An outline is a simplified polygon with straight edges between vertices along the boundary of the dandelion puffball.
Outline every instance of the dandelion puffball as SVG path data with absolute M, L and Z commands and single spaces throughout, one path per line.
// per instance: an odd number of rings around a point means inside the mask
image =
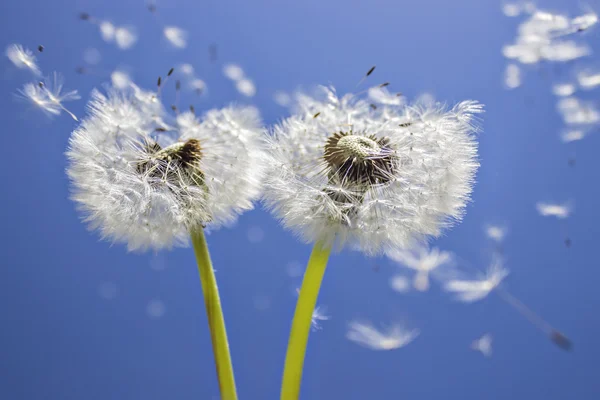
M 25 48 L 19 44 L 12 44 L 7 47 L 6 51 L 6 55 L 9 59 L 17 68 L 24 69 L 28 69 L 35 75 L 40 75 L 41 72 L 36 62 L 36 58 L 34 54 L 31 50 Z
M 253 207 L 253 202 L 260 194 L 262 174 L 263 170 L 261 166 L 263 135 L 257 109 L 250 107 L 234 107 L 208 111 L 200 121 L 190 112 L 181 113 L 171 122 L 156 95 L 142 90 L 131 84 L 131 90 L 110 90 L 107 96 L 95 91 L 88 106 L 90 114 L 72 134 L 67 154 L 69 159 L 68 173 L 72 184 L 72 197 L 84 215 L 91 229 L 98 229 L 104 239 L 127 243 L 129 250 L 158 249 L 186 244 L 189 230 L 201 226 L 212 228 L 234 222 L 238 214 Z
M 372 350 L 391 350 L 400 348 L 405 346 L 412 342 L 419 334 L 419 330 L 407 330 L 399 325 L 395 325 L 383 331 L 379 330 L 369 323 L 351 322 L 346 336 L 348 339 Z
M 347 243 L 369 254 L 380 254 L 384 251 L 407 246 L 430 235 L 437 236 L 454 221 L 460 220 L 472 189 L 475 173 L 478 167 L 475 114 L 482 112 L 482 105 L 472 101 L 465 101 L 448 110 L 438 104 L 403 107 L 383 105 L 374 109 L 365 101 L 349 94 L 339 99 L 334 90 L 323 88 L 323 100 L 299 94 L 298 113 L 275 127 L 269 142 L 264 200 L 285 227 L 291 229 L 308 242 L 322 241 L 330 245 Z

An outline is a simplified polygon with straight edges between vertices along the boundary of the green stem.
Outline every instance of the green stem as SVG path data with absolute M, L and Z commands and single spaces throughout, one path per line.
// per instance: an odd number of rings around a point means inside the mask
M 218 379 L 222 400 L 237 400 L 237 395 L 226 330 L 221 306 L 217 284 L 208 249 L 204 233 L 202 228 L 197 228 L 192 230 L 191 237 L 200 276 L 211 337 Z
M 316 304 L 321 284 L 331 249 L 331 248 L 320 243 L 316 243 L 312 251 L 304 276 L 296 307 L 294 318 L 292 324 L 288 345 L 284 369 L 281 392 L 281 400 L 297 400 L 299 397 L 301 380 L 307 343 L 312 321 L 312 317 Z

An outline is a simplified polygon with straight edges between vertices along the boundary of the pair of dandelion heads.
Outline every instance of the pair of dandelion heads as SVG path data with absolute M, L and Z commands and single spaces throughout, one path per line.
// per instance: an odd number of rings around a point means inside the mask
M 65 102 L 81 99 L 76 90 L 68 91 L 64 91 L 64 78 L 59 72 L 54 72 L 42 80 L 38 80 L 34 82 L 25 83 L 22 88 L 18 90 L 17 98 L 27 101 L 34 107 L 40 110 L 47 116 L 52 117 L 60 115 L 63 111 L 69 115 L 76 121 L 78 120 L 76 116 L 64 106 Z M 37 63 L 36 57 L 32 51 L 18 44 L 12 44 L 6 49 L 6 54 L 9 59 L 17 68 L 29 70 L 35 77 L 41 77 L 42 73 Z M 42 52 L 44 47 L 40 45 L 37 51 Z
M 400 102 L 388 101 L 389 96 L 378 96 L 387 100 L 375 105 L 356 95 L 338 96 L 333 88 L 322 88 L 318 96 L 299 95 L 296 114 L 274 127 L 268 145 L 264 201 L 278 219 L 307 243 L 315 243 L 307 266 L 292 326 L 284 370 L 281 399 L 295 399 L 299 396 L 305 350 L 310 330 L 311 320 L 330 251 L 348 246 L 369 255 L 376 255 L 412 246 L 431 236 L 437 236 L 454 222 L 460 220 L 471 192 L 477 167 L 477 114 L 482 112 L 482 105 L 472 101 L 463 102 L 449 109 L 437 103 L 421 103 L 405 106 Z M 360 343 L 367 343 L 375 329 L 356 324 L 349 335 Z M 393 334 L 393 346 L 398 347 L 414 339 L 414 333 L 399 339 L 403 335 Z M 427 284 L 424 277 L 420 279 L 423 287 Z

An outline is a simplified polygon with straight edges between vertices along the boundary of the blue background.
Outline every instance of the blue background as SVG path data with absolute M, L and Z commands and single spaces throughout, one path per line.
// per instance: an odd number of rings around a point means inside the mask
M 598 147 L 600 138 L 594 134 L 580 142 L 562 144 L 558 136 L 562 125 L 550 87 L 556 76 L 567 76 L 573 63 L 561 66 L 541 65 L 528 68 L 523 87 L 513 91 L 504 90 L 502 46 L 513 41 L 519 18 L 504 17 L 500 2 L 476 0 L 365 1 L 321 0 L 285 1 L 163 1 L 157 4 L 160 21 L 187 29 L 190 34 L 187 50 L 171 49 L 161 36 L 161 26 L 140 0 L 76 1 L 8 0 L 0 4 L 0 46 L 18 42 L 32 49 L 43 43 L 45 51 L 37 56 L 45 73 L 55 70 L 65 73 L 68 88 L 78 89 L 84 99 L 66 105 L 81 117 L 90 91 L 108 80 L 110 70 L 127 64 L 140 87 L 152 88 L 158 75 L 183 62 L 190 62 L 209 87 L 209 95 L 199 99 L 189 92 L 183 101 L 194 102 L 198 111 L 235 102 L 257 104 L 267 125 L 285 118 L 287 111 L 271 99 L 276 90 L 290 91 L 318 83 L 333 83 L 341 94 L 352 90 L 370 65 L 378 65 L 370 83 L 391 82 L 390 88 L 412 98 L 426 90 L 448 103 L 474 98 L 486 104 L 480 147 L 481 166 L 475 191 L 464 222 L 433 243 L 456 254 L 465 264 L 482 269 L 488 264 L 494 247 L 482 232 L 484 223 L 506 223 L 511 230 L 502 248 L 510 271 L 505 287 L 573 340 L 574 352 L 563 352 L 495 295 L 471 306 L 454 302 L 434 284 L 429 292 L 400 295 L 391 289 L 387 280 L 400 270 L 387 259 L 370 259 L 348 250 L 332 257 L 319 301 L 331 317 L 310 339 L 302 392 L 302 399 L 600 399 L 600 318 L 600 271 L 596 254 L 600 232 Z M 112 246 L 86 230 L 70 200 L 64 152 L 75 124 L 66 114 L 51 121 L 13 99 L 15 92 L 31 75 L 15 69 L 5 57 L 0 66 L 0 104 L 2 141 L 0 215 L 0 399 L 210 399 L 219 397 L 201 291 L 191 248 L 156 254 L 131 254 L 121 245 Z M 305 263 L 310 251 L 259 207 L 241 217 L 237 226 L 212 233 L 208 239 L 222 294 L 240 399 L 277 399 L 287 337 L 300 278 L 288 276 L 286 265 L 291 262 Z M 399 350 L 376 353 L 345 339 L 347 323 L 357 317 L 386 325 L 397 321 L 423 332 L 414 342 Z M 102 40 L 96 27 L 77 18 L 80 11 L 120 24 L 134 24 L 141 39 L 126 52 Z M 251 101 L 239 95 L 220 71 L 224 62 L 240 62 L 259 90 Z M 560 202 L 573 199 L 576 212 L 566 221 L 540 217 L 534 207 L 540 199 Z M 99 48 L 103 59 L 90 75 L 75 74 L 87 47 Z M 486 331 L 494 335 L 494 356 L 488 359 L 469 349 L 470 342 Z M 543 2 L 540 7 L 578 14 L 584 8 L 567 0 Z M 162 318 L 149 318 L 145 308 L 152 299 L 163 301 L 167 310 Z M 107 301 L 97 292 L 104 281 L 117 286 L 117 297 Z M 250 243 L 247 231 L 258 227 L 264 231 L 264 241 Z M 596 51 L 600 33 L 596 29 L 584 38 Z M 208 45 L 218 44 L 218 61 L 209 62 Z M 570 249 L 563 244 L 566 234 L 574 241 Z M 595 65 L 596 55 L 580 63 Z M 568 158 L 576 156 L 576 166 L 569 167 Z

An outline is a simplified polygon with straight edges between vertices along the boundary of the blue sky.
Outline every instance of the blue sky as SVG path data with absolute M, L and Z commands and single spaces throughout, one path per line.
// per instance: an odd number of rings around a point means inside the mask
M 390 90 L 403 92 L 409 100 L 426 91 L 449 104 L 471 98 L 486 104 L 480 139 L 481 164 L 471 205 L 462 223 L 431 244 L 455 253 L 464 267 L 484 269 L 494 251 L 482 228 L 487 223 L 506 224 L 510 231 L 503 244 L 506 266 L 511 272 L 505 287 L 574 341 L 574 351 L 563 352 L 494 294 L 472 306 L 455 302 L 434 283 L 428 292 L 395 293 L 388 281 L 400 269 L 386 258 L 370 259 L 348 250 L 332 256 L 319 300 L 331 317 L 310 338 L 302 391 L 302 399 L 560 399 L 596 399 L 599 395 L 600 322 L 598 318 L 600 272 L 594 251 L 600 233 L 598 148 L 600 137 L 593 134 L 579 142 L 565 144 L 558 139 L 562 124 L 550 86 L 578 65 L 598 66 L 598 55 L 563 65 L 544 64 L 527 68 L 523 86 L 510 92 L 503 87 L 504 59 L 500 48 L 513 40 L 520 19 L 503 16 L 500 1 L 463 0 L 371 1 L 169 1 L 157 2 L 157 20 L 140 0 L 98 2 L 22 0 L 0 4 L 0 45 L 20 43 L 34 50 L 41 43 L 46 49 L 37 57 L 44 72 L 62 71 L 68 88 L 78 89 L 83 99 L 68 105 L 75 114 L 83 117 L 90 90 L 103 84 L 116 67 L 127 68 L 138 85 L 149 88 L 171 67 L 190 62 L 209 87 L 203 98 L 186 91 L 181 103 L 193 102 L 198 112 L 234 102 L 259 106 L 266 125 L 276 123 L 288 113 L 273 101 L 273 93 L 332 83 L 341 94 L 352 90 L 371 65 L 378 65 L 370 83 L 391 82 Z M 0 397 L 8 399 L 210 399 L 218 396 L 209 335 L 193 253 L 190 248 L 152 254 L 128 253 L 124 246 L 108 244 L 86 230 L 69 198 L 65 153 L 69 135 L 77 125 L 66 115 L 50 120 L 14 99 L 14 92 L 31 77 L 5 59 L 0 65 L 0 110 L 3 122 L 4 148 L 0 178 L 4 185 L 0 199 L 2 278 L 0 282 Z M 305 263 L 311 250 L 282 228 L 262 207 L 243 215 L 236 226 L 212 233 L 208 239 L 220 286 L 240 399 L 275 399 L 278 395 L 287 338 L 300 278 L 287 275 L 288 263 Z M 366 349 L 344 338 L 349 321 L 359 318 L 382 324 L 398 322 L 421 331 L 421 336 L 403 349 L 379 352 Z M 102 40 L 96 26 L 77 20 L 79 11 L 117 24 L 134 26 L 140 40 L 126 51 Z M 257 94 L 251 100 L 240 95 L 220 71 L 225 62 L 239 63 L 256 84 Z M 575 211 L 566 221 L 542 217 L 536 212 L 535 203 L 541 201 L 574 201 Z M 187 49 L 172 49 L 161 36 L 162 24 L 179 26 L 190 33 Z M 600 11 L 599 2 L 576 4 L 565 1 L 539 1 L 540 8 L 578 14 L 587 5 Z M 494 355 L 489 359 L 469 349 L 470 342 L 487 331 L 494 335 Z M 85 75 L 75 73 L 87 48 L 98 48 L 102 60 Z M 150 318 L 146 309 L 152 301 L 165 305 L 164 316 Z M 600 32 L 596 29 L 583 37 L 597 52 Z M 260 242 L 249 241 L 247 232 L 260 229 L 265 236 Z M 218 44 L 218 61 L 209 61 L 208 45 Z M 109 301 L 98 292 L 116 287 L 116 295 Z M 574 244 L 568 249 L 563 242 L 567 235 Z M 582 96 L 597 101 L 597 91 Z

